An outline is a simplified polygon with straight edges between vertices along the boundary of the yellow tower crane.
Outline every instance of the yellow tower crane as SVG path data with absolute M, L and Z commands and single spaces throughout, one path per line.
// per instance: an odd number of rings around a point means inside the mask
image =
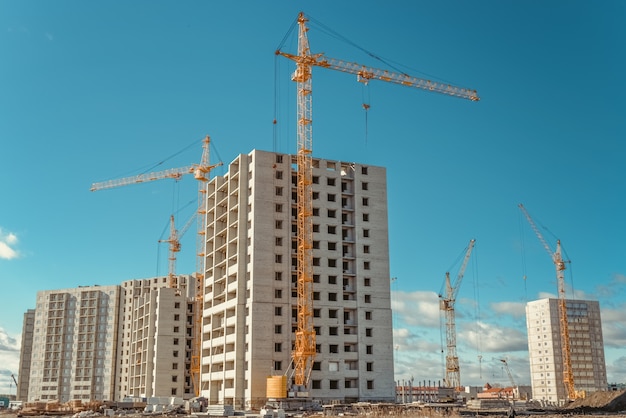
M 180 230 L 177 230 L 175 226 L 175 219 L 174 215 L 170 215 L 170 234 L 168 239 L 164 240 L 159 240 L 159 242 L 167 242 L 169 245 L 169 256 L 168 258 L 169 262 L 168 277 L 169 287 L 173 288 L 177 286 L 176 275 L 176 261 L 177 257 L 176 255 L 181 249 L 180 240 L 195 220 L 198 213 L 194 213 Z
M 446 339 L 445 377 L 444 382 L 446 387 L 455 388 L 460 388 L 460 368 L 456 348 L 455 304 L 457 294 L 468 262 L 473 248 L 475 244 L 475 239 L 471 239 L 466 250 L 464 259 L 458 273 L 454 284 L 451 284 L 450 273 L 446 271 L 445 278 L 445 295 L 439 295 L 440 303 L 440 310 L 445 316 L 446 327 L 445 331 Z
M 196 270 L 195 274 L 196 282 L 193 340 L 190 373 L 195 395 L 199 396 L 201 387 L 200 362 L 202 339 L 201 329 L 205 270 L 204 265 L 206 244 L 205 239 L 206 211 L 206 184 L 210 177 L 210 170 L 223 164 L 221 162 L 213 165 L 209 165 L 209 152 L 210 138 L 207 134 L 203 141 L 203 150 L 200 163 L 182 167 L 101 182 L 93 183 L 90 190 L 95 191 L 133 184 L 141 183 L 163 179 L 169 179 L 180 180 L 184 175 L 193 174 L 199 185 L 198 190 L 197 231 L 197 245 Z M 170 286 L 175 285 L 171 274 L 173 266 L 170 264 Z M 175 229 L 172 218 L 172 228 Z
M 560 330 L 563 360 L 563 381 L 565 386 L 568 399 L 573 400 L 585 397 L 585 391 L 576 391 L 571 359 L 571 353 L 569 329 L 567 314 L 565 281 L 564 278 L 565 263 L 562 258 L 561 249 L 561 241 L 557 240 L 555 252 L 551 249 L 536 225 L 523 205 L 519 203 L 519 207 L 525 216 L 536 235 L 548 253 L 551 257 L 556 269 L 556 276 L 557 280 L 559 315 Z
M 356 75 L 359 82 L 367 83 L 371 80 L 379 80 L 453 96 L 474 101 L 480 100 L 476 91 L 422 79 L 403 74 L 399 74 L 327 57 L 322 53 L 311 54 L 307 35 L 308 29 L 307 24 L 308 20 L 301 11 L 297 19 L 299 30 L 297 55 L 278 50 L 274 53 L 296 62 L 296 68 L 291 80 L 297 83 L 297 251 L 297 325 L 294 348 L 292 358 L 294 364 L 295 384 L 307 387 L 313 360 L 316 354 L 315 347 L 316 336 L 313 325 L 313 265 L 312 246 L 313 242 L 312 221 L 312 67 L 320 67 Z

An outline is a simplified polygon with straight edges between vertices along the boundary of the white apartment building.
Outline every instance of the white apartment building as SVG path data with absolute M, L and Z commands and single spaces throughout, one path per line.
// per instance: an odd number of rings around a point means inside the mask
M 137 398 L 160 397 L 178 397 L 190 400 L 194 395 L 190 374 L 191 354 L 193 338 L 195 279 L 189 275 L 178 275 L 177 280 L 177 288 L 169 288 L 169 277 L 162 277 L 126 281 L 121 284 L 119 315 L 119 331 L 117 336 L 116 385 L 115 400 L 121 400 L 127 397 Z
M 262 406 L 266 398 L 267 376 L 292 375 L 291 355 L 296 326 L 296 185 L 295 156 L 255 150 L 246 155 L 240 155 L 229 165 L 227 174 L 213 178 L 208 184 L 207 201 L 206 252 L 203 323 L 203 348 L 201 362 L 201 393 L 212 404 L 225 404 L 244 409 Z M 395 397 L 389 267 L 386 170 L 380 167 L 313 158 L 313 175 L 313 311 L 317 351 L 310 380 L 310 396 L 321 401 L 393 401 Z
M 526 310 L 532 391 L 533 398 L 557 405 L 563 404 L 568 398 L 563 376 L 563 361 L 558 299 L 542 299 L 527 303 Z M 583 300 L 567 300 L 566 305 L 570 340 L 571 364 L 574 378 L 575 390 L 588 392 L 603 391 L 608 389 L 599 302 Z
M 27 381 L 21 377 L 19 382 L 27 384 L 28 401 L 39 401 L 56 400 L 60 402 L 67 402 L 71 400 L 105 400 L 113 398 L 114 390 L 115 350 L 117 337 L 119 286 L 91 286 L 60 290 L 38 291 L 34 318 L 34 325 L 22 331 L 26 334 L 23 339 L 21 370 L 31 370 Z M 31 314 L 27 312 L 25 316 L 25 322 Z M 20 395 L 26 389 L 20 386 Z M 30 358 L 27 357 L 30 349 Z
M 21 343 L 18 377 L 17 400 L 25 402 L 28 401 L 28 394 L 32 352 L 33 341 L 34 333 L 33 335 L 36 313 L 34 309 L 29 309 L 24 314 Z

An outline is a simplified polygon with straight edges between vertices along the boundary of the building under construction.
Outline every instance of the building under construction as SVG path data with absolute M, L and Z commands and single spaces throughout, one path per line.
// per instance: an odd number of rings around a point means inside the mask
M 572 399 L 572 394 L 568 394 L 564 371 L 567 363 L 564 359 L 564 350 L 562 340 L 562 329 L 559 310 L 559 300 L 551 298 L 538 300 L 527 303 L 526 310 L 529 355 L 533 398 L 554 405 L 561 405 Z M 599 302 L 595 301 L 566 299 L 566 306 L 570 353 L 570 365 L 577 397 L 583 397 L 587 394 L 598 391 L 604 391 L 608 388 Z
M 169 288 L 169 277 L 125 281 L 121 285 L 99 286 L 85 286 L 69 289 L 38 291 L 36 308 L 25 313 L 20 363 L 19 388 L 19 399 L 28 402 L 52 402 L 121 400 L 127 397 L 143 398 L 157 396 L 175 396 L 188 399 L 193 397 L 190 369 L 195 283 L 193 276 L 177 276 L 178 288 Z
M 323 401 L 393 401 L 395 397 L 389 266 L 386 174 L 385 168 L 314 158 L 312 164 L 312 239 L 313 267 L 311 306 L 298 307 L 297 246 L 297 204 L 295 158 L 290 155 L 255 150 L 246 155 L 240 155 L 229 165 L 227 174 L 215 177 L 208 183 L 204 307 L 202 328 L 201 393 L 212 404 L 224 404 L 243 409 L 261 407 L 266 400 L 268 376 L 284 376 L 289 383 L 294 372 L 292 361 L 298 309 L 312 309 L 315 344 L 307 390 L 309 397 Z

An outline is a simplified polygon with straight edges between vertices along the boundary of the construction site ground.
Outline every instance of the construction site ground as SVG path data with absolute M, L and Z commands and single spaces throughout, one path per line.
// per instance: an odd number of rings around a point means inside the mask
M 518 407 L 514 414 L 518 417 L 533 416 L 537 415 L 543 418 L 561 418 L 565 416 L 570 417 L 580 415 L 587 415 L 596 418 L 605 418 L 626 417 L 626 391 L 617 391 L 596 392 L 560 408 Z M 406 417 L 445 418 L 463 417 L 471 415 L 477 416 L 502 417 L 509 418 L 508 411 L 500 410 L 483 410 L 471 411 L 466 409 L 436 408 L 415 408 L 403 409 L 399 407 L 392 410 L 387 410 L 383 413 L 367 414 L 367 416 Z M 82 418 L 88 418 L 105 416 L 98 412 L 85 411 L 73 414 L 51 414 L 41 410 L 40 414 L 35 411 L 20 411 L 0 410 L 0 418 L 43 417 L 48 416 Z M 137 413 L 115 412 L 113 417 L 142 418 L 152 416 L 187 417 L 184 415 L 170 415 L 158 413 Z M 250 413 L 239 413 L 235 416 L 246 417 L 262 417 L 258 414 Z M 356 413 L 347 413 L 335 416 L 360 416 Z M 201 414 L 196 415 L 192 414 L 187 416 L 196 417 L 213 417 Z M 286 417 L 304 416 L 301 414 L 291 414 L 287 412 Z M 315 413 L 308 415 L 331 416 L 323 413 Z

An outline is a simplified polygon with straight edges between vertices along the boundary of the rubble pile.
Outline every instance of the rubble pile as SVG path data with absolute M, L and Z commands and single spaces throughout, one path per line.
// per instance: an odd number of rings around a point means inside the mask
M 564 408 L 573 412 L 609 412 L 614 413 L 626 411 L 626 390 L 620 391 L 601 391 L 590 393 L 584 398 L 576 400 L 568 405 Z

